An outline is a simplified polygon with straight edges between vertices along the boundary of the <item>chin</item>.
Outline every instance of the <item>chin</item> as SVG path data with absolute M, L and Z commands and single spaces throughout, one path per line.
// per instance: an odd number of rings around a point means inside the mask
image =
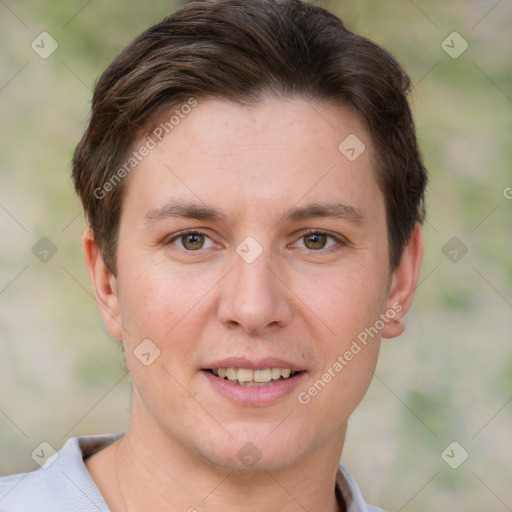
M 239 450 L 220 454 L 203 454 L 208 463 L 216 468 L 240 474 L 254 475 L 258 473 L 277 472 L 284 470 L 293 465 L 299 457 L 297 453 L 270 453 L 257 449 L 254 444 L 248 443 Z
M 289 432 L 284 429 L 280 432 L 274 431 L 266 424 L 262 425 L 238 427 L 238 429 L 228 428 L 233 437 L 224 436 L 216 441 L 210 439 L 207 445 L 202 445 L 199 451 L 202 457 L 208 460 L 211 465 L 230 471 L 253 474 L 257 472 L 278 471 L 285 469 L 293 464 L 304 456 L 304 441 L 298 440 L 298 432 Z

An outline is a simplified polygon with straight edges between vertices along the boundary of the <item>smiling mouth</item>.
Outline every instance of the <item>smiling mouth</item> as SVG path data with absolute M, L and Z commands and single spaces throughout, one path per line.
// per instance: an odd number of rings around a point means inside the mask
M 303 373 L 303 371 L 294 371 L 284 368 L 269 368 L 257 370 L 242 368 L 236 368 L 231 367 L 227 368 L 206 369 L 206 371 L 224 380 L 227 380 L 235 384 L 248 387 L 259 386 L 269 386 L 276 382 L 289 379 L 299 374 Z

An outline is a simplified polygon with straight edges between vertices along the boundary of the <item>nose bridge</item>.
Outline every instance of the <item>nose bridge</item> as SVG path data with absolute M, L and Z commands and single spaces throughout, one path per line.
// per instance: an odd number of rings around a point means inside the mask
M 288 322 L 290 314 L 286 289 L 275 275 L 276 271 L 273 267 L 272 255 L 270 249 L 266 249 L 249 236 L 237 247 L 236 252 L 233 256 L 233 269 L 223 287 L 219 315 L 222 322 L 232 326 L 237 324 L 249 331 L 260 331 L 272 325 L 284 324 Z

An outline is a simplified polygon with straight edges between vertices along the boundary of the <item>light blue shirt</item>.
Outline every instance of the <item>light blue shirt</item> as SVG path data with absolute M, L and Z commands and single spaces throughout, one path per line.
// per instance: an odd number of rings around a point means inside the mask
M 84 458 L 104 448 L 119 438 L 123 433 L 70 438 L 58 453 L 46 461 L 43 467 L 35 471 L 7 476 L 0 479 L 0 512 L 111 512 L 91 478 L 83 461 Z M 347 506 L 347 512 L 383 512 L 382 510 L 366 504 L 354 479 L 345 466 L 339 465 L 336 482 L 337 490 L 343 497 Z

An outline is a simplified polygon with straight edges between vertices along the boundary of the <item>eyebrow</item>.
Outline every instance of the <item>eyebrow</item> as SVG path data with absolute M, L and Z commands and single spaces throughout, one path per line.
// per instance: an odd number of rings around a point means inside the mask
M 283 220 L 297 221 L 312 218 L 335 218 L 357 224 L 363 224 L 365 220 L 365 216 L 361 210 L 355 207 L 344 204 L 340 202 L 335 203 L 319 204 L 315 203 L 301 208 L 295 208 L 286 213 Z
M 225 222 L 226 220 L 226 216 L 218 210 L 212 207 L 191 203 L 172 202 L 162 207 L 148 211 L 144 216 L 145 221 L 151 223 L 173 217 L 212 221 Z
M 315 218 L 334 218 L 357 224 L 363 224 L 366 218 L 362 211 L 355 207 L 338 202 L 323 204 L 314 203 L 303 207 L 297 207 L 293 208 L 281 216 L 278 222 L 289 221 L 293 222 Z M 219 210 L 213 207 L 192 203 L 172 202 L 162 207 L 148 211 L 144 216 L 146 223 L 153 223 L 170 218 L 184 218 L 216 222 L 226 223 L 228 217 Z

